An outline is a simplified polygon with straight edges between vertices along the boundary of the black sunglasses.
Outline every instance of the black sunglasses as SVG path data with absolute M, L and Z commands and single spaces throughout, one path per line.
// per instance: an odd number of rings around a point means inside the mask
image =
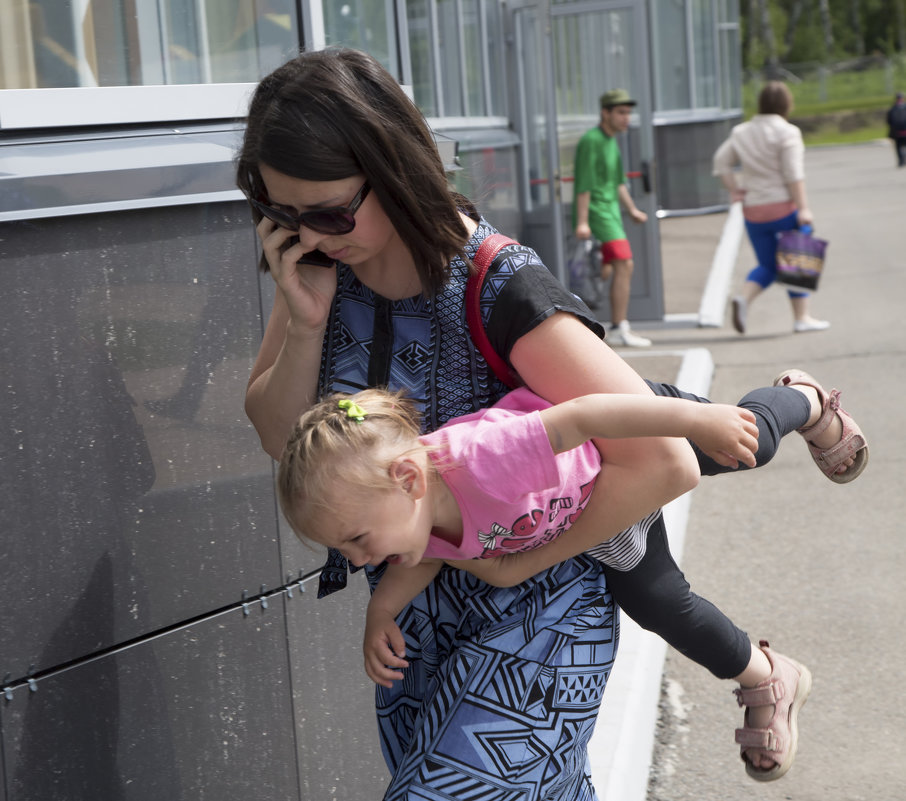
M 306 212 L 297 216 L 269 205 L 258 199 L 250 197 L 250 202 L 259 212 L 282 228 L 296 232 L 303 226 L 319 233 L 327 235 L 338 235 L 350 233 L 355 227 L 355 215 L 370 191 L 370 185 L 366 179 L 348 206 L 329 207 Z

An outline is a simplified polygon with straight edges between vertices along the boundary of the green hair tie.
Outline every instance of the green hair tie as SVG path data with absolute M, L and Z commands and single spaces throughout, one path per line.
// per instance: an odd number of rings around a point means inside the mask
M 367 415 L 367 412 L 356 403 L 349 399 L 343 399 L 338 402 L 339 408 L 345 410 L 348 418 L 353 419 L 358 423 L 362 423 Z

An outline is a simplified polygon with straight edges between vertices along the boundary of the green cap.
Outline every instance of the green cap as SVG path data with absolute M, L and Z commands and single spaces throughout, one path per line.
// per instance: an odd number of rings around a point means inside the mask
M 621 105 L 635 106 L 637 102 L 631 98 L 628 92 L 623 89 L 613 89 L 606 92 L 601 96 L 600 101 L 601 108 L 609 108 Z

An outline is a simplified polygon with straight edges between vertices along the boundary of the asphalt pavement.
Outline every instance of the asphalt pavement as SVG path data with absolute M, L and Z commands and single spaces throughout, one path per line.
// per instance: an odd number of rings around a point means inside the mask
M 800 436 L 790 434 L 771 463 L 758 471 L 703 479 L 699 487 L 667 510 L 672 546 L 693 589 L 716 604 L 755 639 L 768 639 L 775 649 L 807 664 L 814 677 L 813 691 L 800 716 L 800 741 L 796 764 L 780 781 L 759 784 L 747 776 L 732 735 L 743 719 L 728 681 L 720 681 L 623 617 L 622 641 L 590 751 L 600 801 L 709 801 L 757 798 L 766 801 L 899 801 L 906 796 L 902 771 L 906 753 L 901 723 L 906 640 L 901 623 L 906 607 L 904 453 L 906 362 L 900 322 L 906 296 L 906 169 L 897 169 L 889 141 L 806 150 L 807 187 L 817 235 L 830 240 L 825 271 L 812 305 L 814 316 L 832 321 L 828 331 L 794 335 L 789 302 L 780 286 L 771 287 L 750 307 L 748 333 L 741 337 L 730 326 L 725 305 L 755 261 L 735 210 L 728 213 L 660 221 L 667 320 L 655 324 L 633 321 L 634 330 L 655 340 L 650 351 L 619 350 L 644 377 L 671 380 L 720 401 L 733 402 L 755 386 L 769 385 L 780 369 L 802 367 L 826 386 L 842 389 L 842 404 L 858 421 L 870 445 L 870 464 L 853 484 L 836 485 L 817 471 Z

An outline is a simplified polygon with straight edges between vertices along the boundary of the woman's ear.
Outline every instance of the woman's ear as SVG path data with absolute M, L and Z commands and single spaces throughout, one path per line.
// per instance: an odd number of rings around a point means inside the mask
M 421 499 L 427 493 L 427 475 L 424 467 L 409 455 L 404 454 L 397 457 L 389 466 L 389 473 L 392 480 L 415 501 Z

